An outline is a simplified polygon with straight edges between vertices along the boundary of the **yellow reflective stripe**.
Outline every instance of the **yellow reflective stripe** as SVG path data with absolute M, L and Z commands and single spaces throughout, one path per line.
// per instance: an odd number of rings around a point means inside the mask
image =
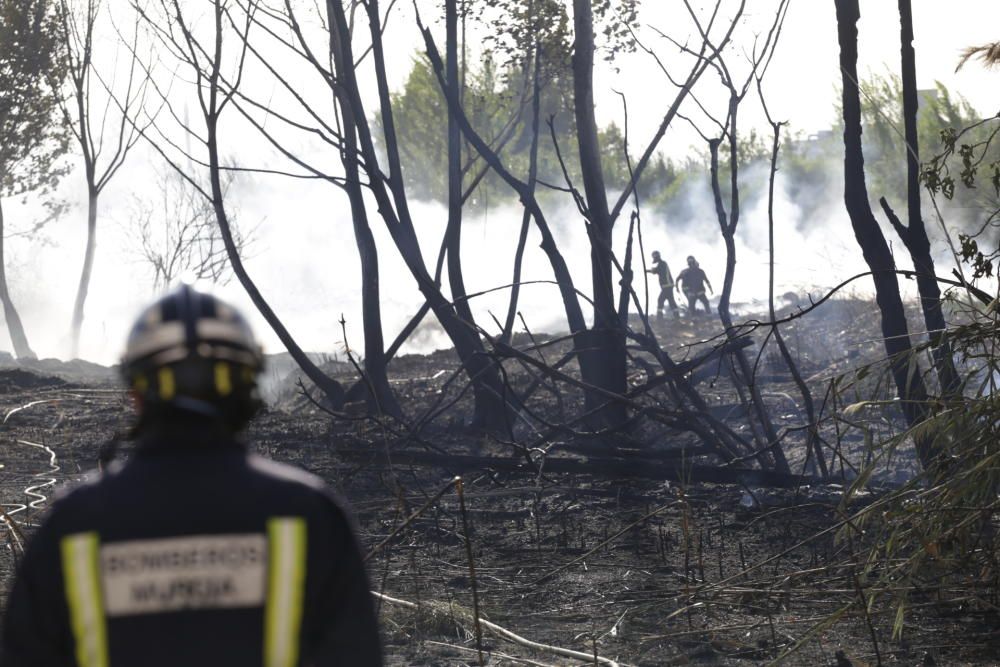
M 65 589 L 72 629 L 75 641 L 76 660 L 79 667 L 108 667 L 107 639 L 99 570 L 99 536 L 95 531 L 70 535 L 61 540 L 60 546 Z
M 232 383 L 230 367 L 228 363 L 219 361 L 214 365 L 214 372 L 215 386 L 219 395 L 223 397 L 228 396 L 232 391 Z
M 168 401 L 174 398 L 176 387 L 175 377 L 172 369 L 168 367 L 161 367 L 158 372 L 159 396 L 161 400 Z
M 267 522 L 268 540 L 268 587 L 265 614 L 264 667 L 294 667 L 298 662 L 299 642 L 306 569 L 306 521 L 299 517 L 276 517 Z

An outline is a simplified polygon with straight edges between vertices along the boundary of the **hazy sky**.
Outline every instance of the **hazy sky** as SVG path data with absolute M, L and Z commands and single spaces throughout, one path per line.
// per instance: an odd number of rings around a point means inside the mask
M 839 53 L 833 0 L 791 0 L 776 56 L 766 77 L 764 88 L 770 110 L 777 119 L 789 121 L 791 129 L 808 133 L 829 128 L 835 119 L 834 103 L 838 101 Z M 982 115 L 1000 112 L 1000 98 L 997 94 L 1000 70 L 990 72 L 975 63 L 954 72 L 962 48 L 1000 39 L 1000 2 L 989 0 L 959 0 L 945 4 L 935 0 L 913 0 L 917 76 L 919 88 L 931 88 L 937 80 L 965 96 Z M 898 5 L 894 0 L 861 0 L 862 17 L 859 26 L 859 73 L 899 73 L 900 52 Z M 671 90 L 663 83 L 663 76 L 643 64 L 646 54 L 637 54 L 634 67 L 623 67 L 619 75 L 609 74 L 602 83 L 605 89 L 618 88 L 634 99 L 647 99 L 647 103 L 630 105 L 630 114 L 636 127 L 655 127 L 663 108 L 647 92 L 661 84 L 665 92 Z M 647 1 L 643 3 L 643 21 L 667 32 L 670 26 L 688 26 L 687 12 L 679 0 Z M 741 27 L 743 38 L 753 31 L 763 34 L 770 22 L 775 3 L 768 0 L 748 0 L 748 25 Z M 664 145 L 664 151 L 677 157 L 685 154 L 698 137 L 678 122 L 672 135 Z M 617 112 L 617 101 L 605 99 L 601 109 L 607 114 Z M 716 84 L 710 75 L 702 86 Z M 751 111 L 751 117 L 760 123 L 759 116 Z M 694 6 L 708 6 L 703 1 Z M 745 40 L 738 47 L 747 48 Z
M 346 197 L 330 185 L 259 177 L 239 187 L 231 205 L 245 225 L 258 231 L 246 265 L 264 294 L 302 345 L 311 350 L 335 350 L 341 341 L 340 314 L 346 315 L 350 342 L 360 344 L 360 278 Z M 151 196 L 151 151 L 143 149 L 108 189 L 102 199 L 98 252 L 82 342 L 82 356 L 108 363 L 119 355 L 127 327 L 140 304 L 152 296 L 150 275 L 129 238 L 131 198 Z M 76 173 L 63 182 L 64 195 L 77 205 L 41 237 L 8 239 L 8 275 L 32 344 L 41 356 L 65 356 L 73 293 L 78 278 L 85 221 L 82 178 Z M 793 129 L 808 133 L 831 127 L 839 73 L 833 0 L 792 0 L 779 46 L 765 83 L 769 106 L 777 118 L 790 121 Z M 983 115 L 1000 110 L 1000 71 L 986 71 L 975 61 L 957 74 L 953 73 L 961 48 L 1000 38 L 1000 3 L 993 0 L 954 0 L 948 3 L 914 0 L 918 85 L 929 88 L 936 79 L 968 98 Z M 780 289 L 821 287 L 835 283 L 863 264 L 839 206 L 831 206 L 830 219 L 815 223 L 822 240 L 800 233 L 792 221 L 795 204 L 778 192 L 779 242 L 786 248 L 821 247 L 822 257 L 779 252 L 778 280 Z M 652 132 L 675 93 L 648 55 L 637 53 L 616 61 L 618 73 L 602 65 L 595 78 L 599 120 L 621 122 L 620 90 L 628 97 L 634 153 Z M 470 291 L 507 283 L 520 210 L 511 204 L 466 219 L 464 255 Z M 685 254 L 697 253 L 713 281 L 720 285 L 722 263 L 711 209 L 702 221 L 646 219 L 647 248 L 660 247 L 673 267 L 679 267 Z M 860 42 L 861 71 L 898 71 L 899 48 L 897 4 L 889 0 L 863 0 Z M 414 283 L 394 251 L 373 206 L 368 210 L 380 249 L 386 338 L 390 340 L 420 303 Z M 739 277 L 734 300 L 765 296 L 763 210 L 746 210 L 741 224 Z M 402 86 L 420 42 L 409 2 L 400 2 L 390 21 L 387 41 L 392 86 Z M 551 216 L 580 289 L 589 289 L 588 253 L 579 216 L 568 202 Z M 642 0 L 641 20 L 683 41 L 692 29 L 680 0 Z M 555 288 L 531 287 L 523 291 L 523 310 L 536 331 L 560 326 Z M 729 57 L 738 69 L 740 49 L 749 49 L 754 35 L 766 30 L 775 1 L 747 0 L 748 12 Z M 446 216 L 438 204 L 415 204 L 414 211 L 426 256 L 435 253 Z M 235 122 L 225 119 L 222 153 L 240 158 L 256 140 Z M 679 158 L 690 151 L 698 136 L 682 123 L 670 130 L 661 147 L 666 154 Z M 238 284 L 233 283 L 221 291 L 250 312 L 269 351 L 280 351 L 279 344 L 249 303 Z M 551 279 L 551 271 L 532 236 L 526 261 L 526 279 Z M 674 48 L 644 27 L 642 37 L 671 66 L 685 62 Z M 5 199 L 6 219 L 11 230 L 25 229 L 33 211 Z M 718 100 L 718 82 L 707 74 L 697 92 L 708 103 Z M 476 302 L 479 314 L 503 309 L 504 299 L 501 295 Z M 442 342 L 432 327 L 419 339 L 417 347 Z M 128 1 L 111 0 L 110 7 L 121 22 Z M 246 85 L 275 89 L 267 80 L 255 78 Z M 175 83 L 174 99 L 183 100 L 183 83 Z M 205 0 L 189 0 L 189 6 L 205 8 Z M 106 38 L 99 46 L 107 50 L 114 42 Z M 0 349 L 10 347 L 5 337 L 0 337 Z
M 834 119 L 840 76 L 834 0 L 791 0 L 776 56 L 765 79 L 765 91 L 772 114 L 806 133 L 829 128 Z M 1000 2 L 993 0 L 912 0 L 918 87 L 931 88 L 937 80 L 965 96 L 982 115 L 1000 112 L 1000 97 L 997 93 L 1000 70 L 988 71 L 973 61 L 955 74 L 961 49 L 1000 39 Z M 612 91 L 622 91 L 630 101 L 629 112 L 637 137 L 655 130 L 675 91 L 647 54 L 640 51 L 616 61 L 617 73 L 599 61 L 595 84 L 598 110 L 603 120 L 621 121 L 621 101 Z M 859 26 L 859 71 L 886 74 L 899 72 L 900 50 L 898 3 L 894 0 L 861 0 L 862 17 Z M 651 31 L 653 27 L 680 41 L 696 35 L 682 0 L 641 0 L 640 28 L 643 41 L 670 66 L 676 63 L 675 76 L 689 60 L 677 55 L 677 49 Z M 412 20 L 411 3 L 401 2 L 395 11 L 395 31 L 388 43 L 393 52 L 392 77 L 400 86 L 409 70 L 409 53 L 423 47 Z M 729 55 L 731 66 L 739 70 L 739 53 L 751 48 L 753 35 L 765 36 L 777 4 L 774 0 L 747 0 L 744 17 Z M 684 156 L 697 135 L 686 130 L 683 123 L 677 123 L 661 149 L 670 155 Z M 704 17 L 715 4 L 699 0 L 690 3 Z M 705 88 L 717 88 L 716 81 L 709 73 L 701 85 L 702 94 L 709 94 Z M 733 0 L 723 0 L 723 6 L 731 11 L 739 4 Z

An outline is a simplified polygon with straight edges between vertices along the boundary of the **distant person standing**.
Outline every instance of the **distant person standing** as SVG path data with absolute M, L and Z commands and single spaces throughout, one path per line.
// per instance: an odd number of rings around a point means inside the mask
M 706 284 L 709 292 L 714 292 L 706 275 L 693 256 L 687 256 L 687 267 L 679 275 L 677 279 L 677 288 L 682 290 L 688 301 L 688 310 L 691 317 L 696 314 L 695 303 L 699 301 L 704 304 L 706 314 L 710 312 L 710 308 L 705 291 Z
M 659 251 L 653 251 L 652 256 L 652 267 L 646 271 L 648 273 L 657 274 L 660 287 L 660 291 L 657 301 L 657 318 L 663 318 L 664 302 L 669 303 L 670 308 L 676 317 L 678 311 L 678 307 L 674 299 L 673 294 L 674 282 L 667 264 L 661 258 Z

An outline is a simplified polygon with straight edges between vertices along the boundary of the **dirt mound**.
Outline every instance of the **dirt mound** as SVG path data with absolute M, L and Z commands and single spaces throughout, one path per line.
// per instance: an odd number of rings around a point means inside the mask
M 27 370 L 19 368 L 0 370 L 0 394 L 45 388 L 57 388 L 68 384 L 63 380 L 56 377 L 43 375 Z
M 110 367 L 80 359 L 65 361 L 53 358 L 33 359 L 12 359 L 8 360 L 0 357 L 0 371 L 6 372 L 15 371 L 22 371 L 40 376 L 55 378 L 74 385 L 80 384 L 117 385 L 119 381 L 116 367 Z

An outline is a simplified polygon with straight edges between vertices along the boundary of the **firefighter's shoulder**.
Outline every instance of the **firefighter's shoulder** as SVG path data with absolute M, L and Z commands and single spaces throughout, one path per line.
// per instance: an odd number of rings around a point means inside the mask
M 347 521 L 350 514 L 347 510 L 347 503 L 335 490 L 320 477 L 295 466 L 279 462 L 251 453 L 247 458 L 247 466 L 252 475 L 259 476 L 263 483 L 270 488 L 270 495 L 278 495 L 286 502 L 293 502 L 298 499 L 311 505 L 315 503 L 330 507 Z

